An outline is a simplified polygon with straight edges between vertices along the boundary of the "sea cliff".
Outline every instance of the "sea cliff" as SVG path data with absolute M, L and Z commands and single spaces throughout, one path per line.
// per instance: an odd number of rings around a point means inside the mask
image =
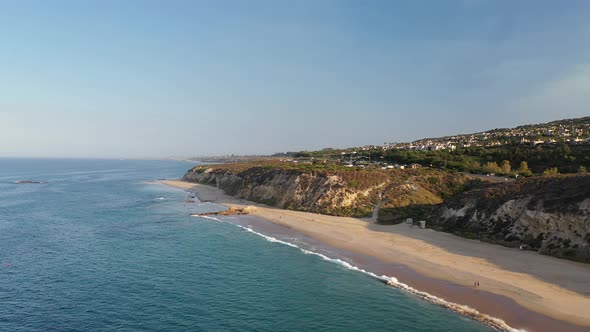
M 217 187 L 234 197 L 285 209 L 339 216 L 368 217 L 376 211 L 375 216 L 378 222 L 384 224 L 397 224 L 408 218 L 426 220 L 428 227 L 462 236 L 513 247 L 539 251 L 544 254 L 590 263 L 590 175 L 568 175 L 530 178 L 504 183 L 486 183 L 462 174 L 424 168 L 413 170 L 350 169 L 305 165 L 237 163 L 194 167 L 185 174 L 183 180 Z
M 410 170 L 389 170 L 373 169 L 367 170 L 338 168 L 330 169 L 295 167 L 288 165 L 259 165 L 225 164 L 227 165 L 198 166 L 188 171 L 182 180 L 215 186 L 236 197 L 280 208 L 340 216 L 368 217 L 372 215 L 376 206 L 380 205 L 378 220 L 382 222 L 398 222 L 410 215 L 422 214 L 436 204 L 442 203 L 444 199 L 464 190 L 473 181 L 460 174 L 453 174 L 432 169 Z
M 541 253 L 583 262 L 590 262 L 590 175 L 563 175 L 524 179 L 514 182 L 488 186 L 456 195 L 433 209 L 430 220 L 434 228 L 464 236 L 514 247 L 537 250 Z

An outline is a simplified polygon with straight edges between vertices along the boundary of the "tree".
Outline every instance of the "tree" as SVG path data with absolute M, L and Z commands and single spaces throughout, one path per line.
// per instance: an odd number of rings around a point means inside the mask
M 517 173 L 523 176 L 530 176 L 532 175 L 532 171 L 528 168 L 528 164 L 526 161 L 522 161 L 520 164 L 518 170 L 517 168 Z
M 469 172 L 476 173 L 480 172 L 481 171 L 481 167 L 479 163 L 473 160 L 468 160 L 466 164 L 466 168 Z
M 506 175 L 510 174 L 511 170 L 511 166 L 509 161 L 507 160 L 503 160 L 500 167 L 501 167 L 502 173 Z
M 571 153 L 571 149 L 570 147 L 563 143 L 559 145 L 559 147 L 561 151 L 561 155 L 563 156 L 567 156 Z
M 482 171 L 485 173 L 502 173 L 502 169 L 498 166 L 496 162 L 487 162 L 482 167 Z
M 577 173 L 583 173 L 583 174 L 587 173 L 587 170 L 585 166 L 580 166 L 577 171 Z

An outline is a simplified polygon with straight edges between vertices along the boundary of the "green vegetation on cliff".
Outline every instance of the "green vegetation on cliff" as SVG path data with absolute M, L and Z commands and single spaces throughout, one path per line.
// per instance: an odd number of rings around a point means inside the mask
M 457 194 L 473 188 L 482 186 L 483 182 L 479 180 L 474 180 L 460 174 L 424 168 L 416 172 L 409 172 L 409 174 L 415 173 L 417 175 L 406 177 L 398 177 L 391 179 L 389 186 L 384 192 L 381 206 L 379 210 L 378 221 L 384 224 L 394 224 L 403 222 L 408 218 L 412 218 L 415 220 L 426 218 L 432 209 L 437 205 L 443 203 L 443 201 Z
M 371 215 L 375 206 L 381 204 L 378 220 L 389 223 L 401 222 L 410 211 L 422 213 L 447 198 L 473 185 L 474 181 L 461 174 L 426 168 L 411 170 L 403 170 L 372 168 L 365 169 L 344 167 L 334 164 L 311 164 L 291 163 L 265 160 L 256 162 L 201 166 L 195 167 L 184 176 L 186 180 L 217 186 L 229 194 L 249 200 L 283 208 L 333 215 L 363 217 Z
M 542 174 L 545 170 L 555 168 L 561 173 L 575 173 L 582 169 L 590 169 L 590 145 L 570 145 L 563 143 L 549 145 L 530 146 L 522 145 L 511 145 L 495 147 L 478 147 L 458 148 L 454 151 L 448 150 L 436 150 L 432 151 L 397 149 L 384 149 L 380 147 L 372 147 L 357 151 L 358 149 L 333 150 L 329 149 L 317 151 L 293 153 L 289 156 L 304 158 L 312 158 L 316 160 L 340 160 L 344 154 L 347 161 L 352 151 L 356 151 L 353 158 L 365 160 L 392 163 L 410 164 L 414 163 L 444 169 L 475 173 L 494 173 L 499 174 L 529 176 L 534 174 Z M 523 162 L 527 163 L 527 168 L 522 171 L 521 166 Z

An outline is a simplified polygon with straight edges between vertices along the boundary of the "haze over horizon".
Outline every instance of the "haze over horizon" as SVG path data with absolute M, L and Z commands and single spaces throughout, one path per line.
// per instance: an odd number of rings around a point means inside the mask
M 236 154 L 267 154 L 278 152 L 354 146 L 450 135 L 589 115 L 590 93 L 590 18 L 590 1 L 520 1 L 516 3 L 480 0 L 438 2 L 394 1 L 161 1 L 15 1 L 0 4 L 0 157 L 101 157 L 128 158 Z

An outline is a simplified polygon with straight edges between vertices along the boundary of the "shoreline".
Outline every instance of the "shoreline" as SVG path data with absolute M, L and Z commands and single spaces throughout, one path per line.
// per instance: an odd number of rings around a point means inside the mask
M 201 202 L 211 202 L 239 207 L 249 205 L 256 206 L 256 210 L 250 215 L 278 225 L 281 225 L 330 247 L 373 261 L 368 270 L 394 277 L 404 284 L 452 302 L 471 307 L 487 315 L 500 318 L 513 328 L 523 328 L 529 331 L 586 331 L 590 326 L 590 319 L 586 309 L 590 307 L 590 295 L 590 266 L 537 254 L 461 238 L 450 234 L 405 225 L 385 226 L 354 218 L 338 217 L 274 208 L 231 197 L 214 187 L 182 181 L 159 181 L 159 183 L 194 192 Z M 473 283 L 479 279 L 480 287 L 473 287 Z

